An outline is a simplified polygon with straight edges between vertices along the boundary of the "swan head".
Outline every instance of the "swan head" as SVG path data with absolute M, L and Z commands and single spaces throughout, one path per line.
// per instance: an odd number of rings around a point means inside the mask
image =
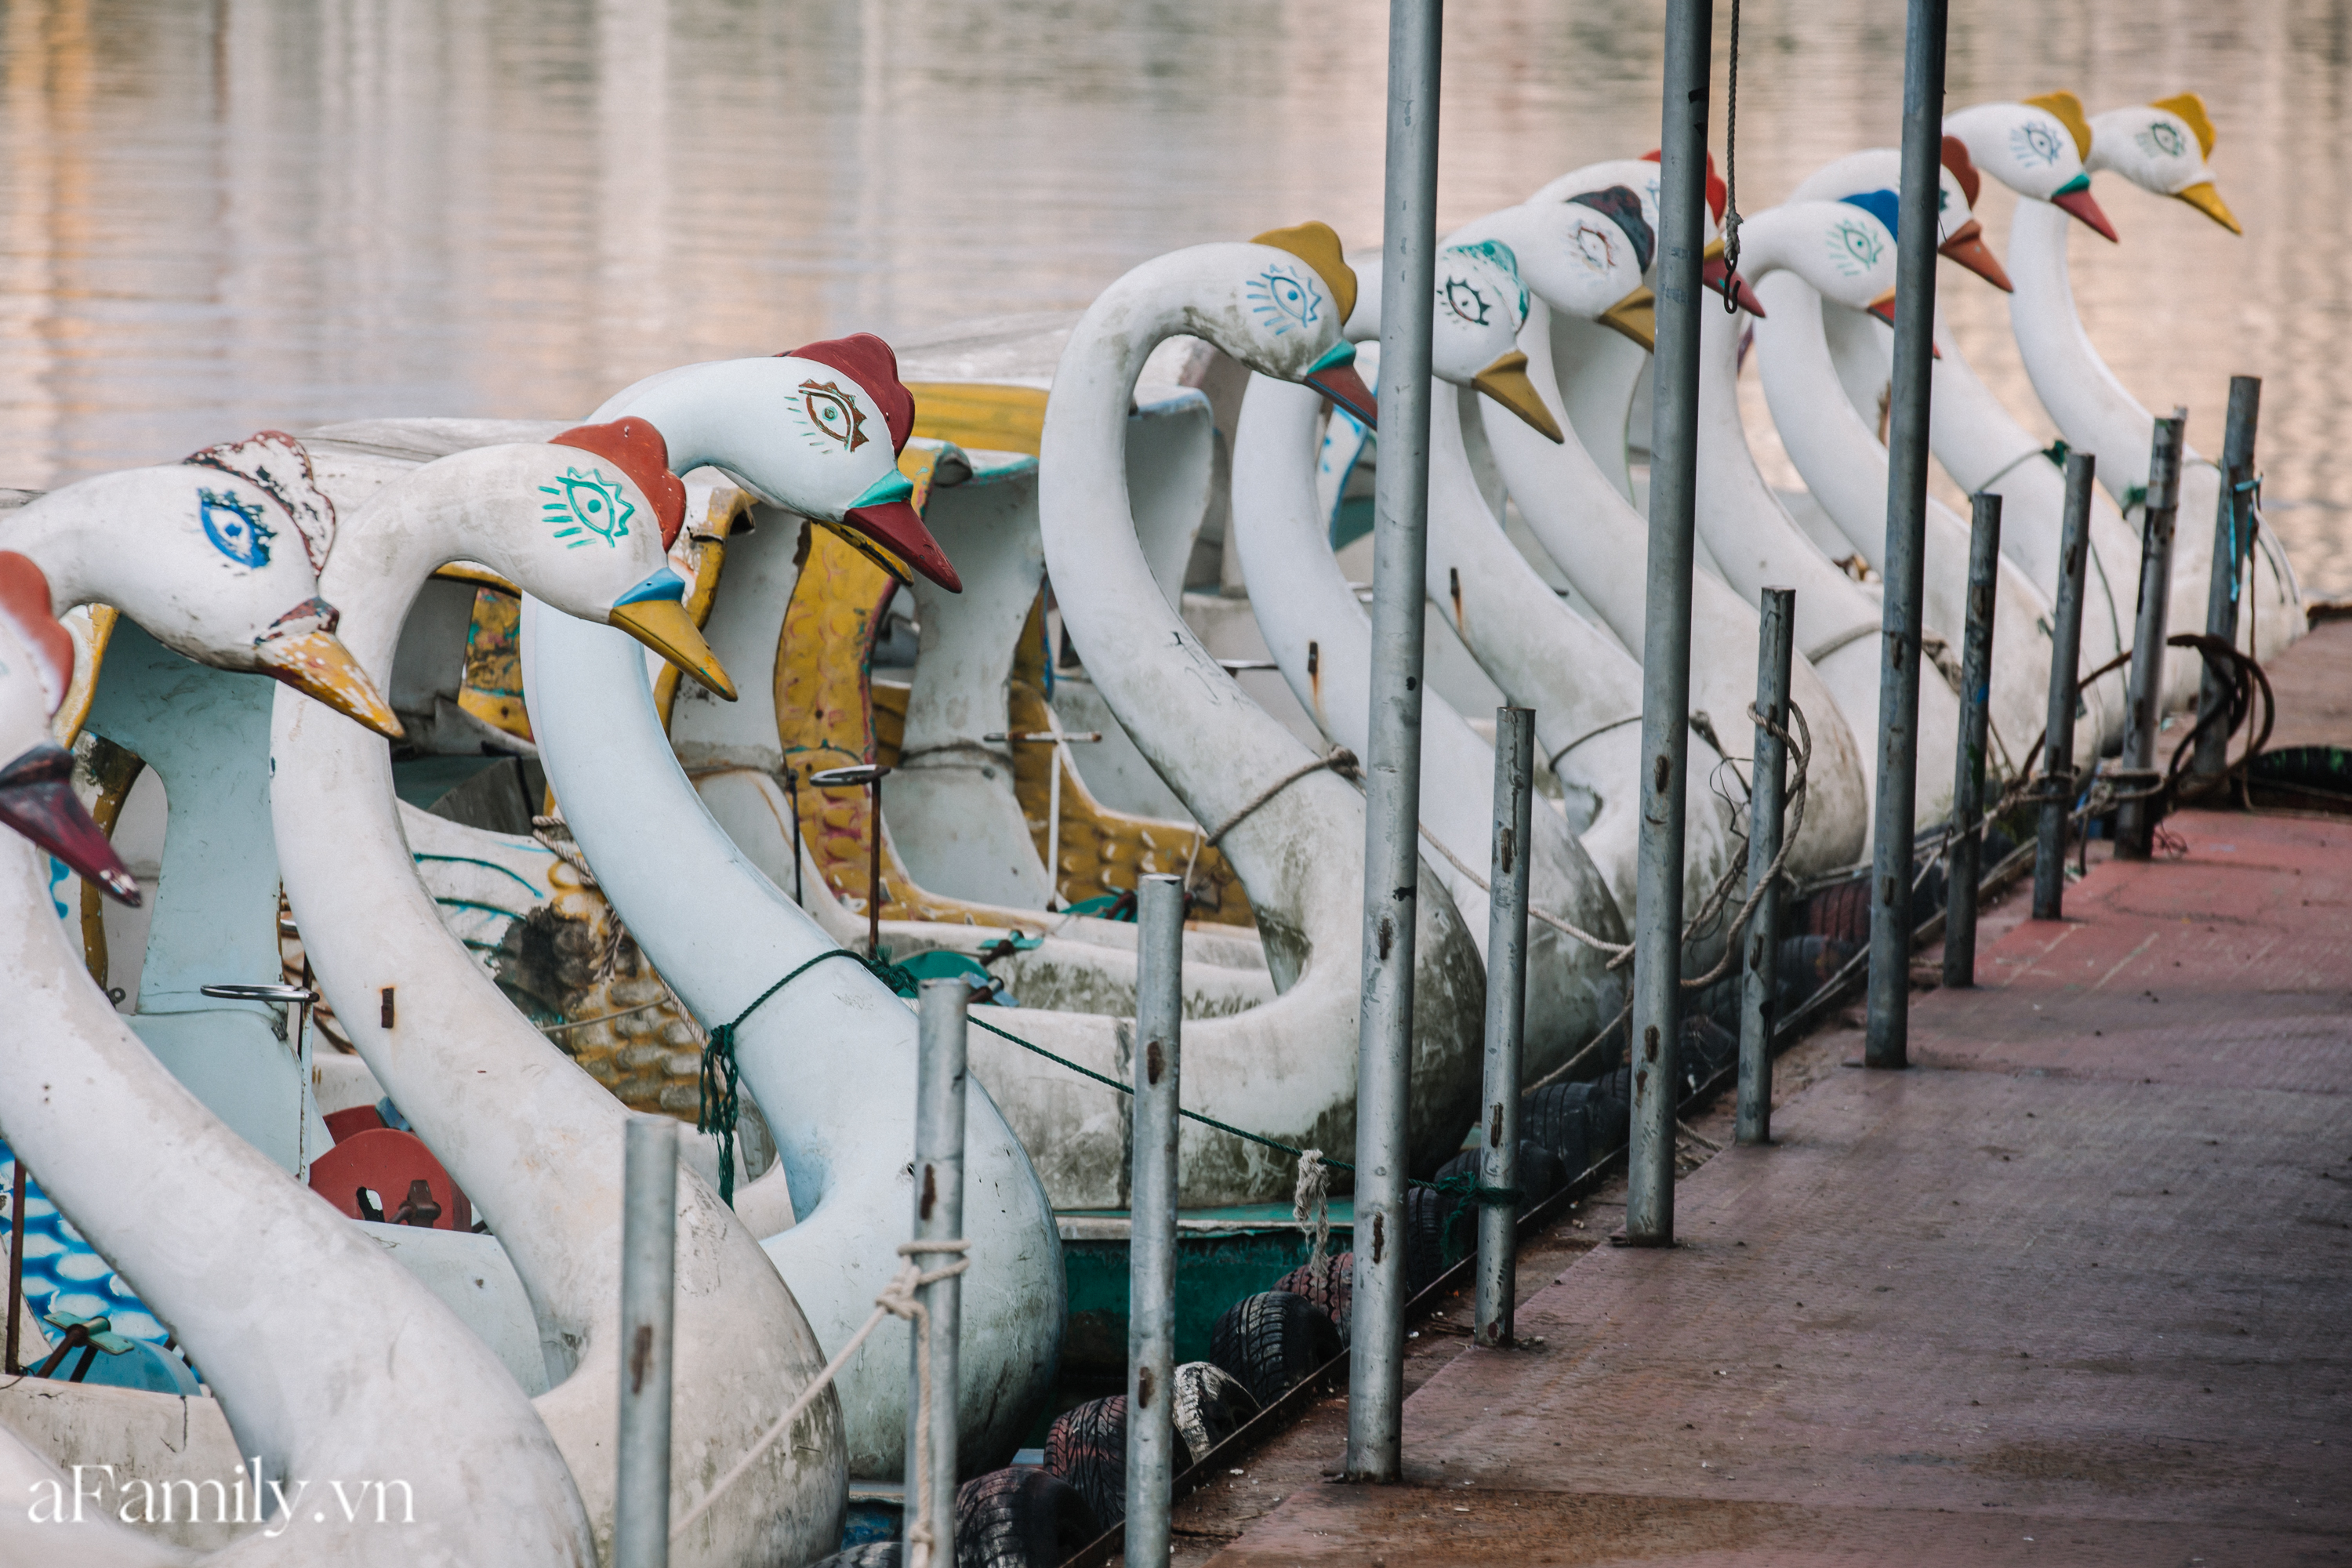
M 1213 312 L 1232 340 L 1202 331 L 1250 370 L 1315 389 L 1369 427 L 1377 425 L 1376 397 L 1357 371 L 1355 347 L 1345 329 L 1361 312 L 1368 294 L 1377 309 L 1377 285 L 1369 290 L 1345 257 L 1337 233 L 1326 224 L 1311 221 L 1259 234 L 1242 247 L 1203 247 L 1202 259 L 1221 271 L 1237 262 L 1239 289 L 1231 300 L 1239 309 L 1223 308 Z
M 707 465 L 720 469 L 757 499 L 809 519 L 835 531 L 903 583 L 918 572 L 952 592 L 961 591 L 958 574 L 912 505 L 913 485 L 897 465 L 915 424 L 915 398 L 899 379 L 894 351 L 878 336 L 859 333 L 810 343 L 775 356 L 683 366 L 648 377 L 606 401 L 591 420 L 639 419 L 663 437 L 678 472 Z
M 1797 275 L 1827 300 L 1871 314 L 1893 326 L 1896 294 L 1895 235 L 1899 213 L 1896 193 L 1882 189 L 1832 201 L 1791 201 L 1743 220 L 1746 267 L 1759 277 L 1778 269 Z
M 1474 220 L 1449 237 L 1455 250 L 1488 244 L 1502 247 L 1516 261 L 1515 270 L 1531 291 L 1555 311 L 1612 327 L 1647 350 L 1654 340 L 1654 296 L 1642 279 L 1656 258 L 1657 233 L 1654 186 L 1602 178 L 1578 187 L 1573 174 L 1549 186 L 1533 200 Z
M 1492 238 L 1446 245 L 1435 257 L 1431 369 L 1436 378 L 1489 397 L 1557 444 L 1565 435 L 1541 398 L 1527 371 L 1528 357 L 1516 344 L 1528 311 L 1528 295 L 1510 246 Z M 1348 335 L 1359 341 L 1377 340 L 1381 327 L 1376 293 L 1368 305 L 1360 301 L 1348 321 Z M 1378 252 L 1349 258 L 1360 269 L 1378 265 Z
M 1962 142 L 1973 165 L 2022 196 L 2052 203 L 2112 242 L 2117 236 L 2092 195 L 2085 161 L 2092 150 L 2092 132 L 2078 101 L 2072 93 L 2059 92 L 2027 100 L 1975 105 L 1945 117 L 1944 131 Z
M 135 881 L 72 790 L 73 755 L 52 740 L 47 721 L 64 697 L 74 667 L 71 638 L 52 615 L 50 586 L 29 556 L 0 551 L 0 825 L 12 829 L 125 905 L 137 907 L 142 900 Z
M 2085 163 L 2092 171 L 2113 170 L 2147 191 L 2183 201 L 2235 235 L 2243 230 L 2220 195 L 2206 164 L 2217 136 L 2200 97 L 2191 92 L 2168 99 L 2110 111 L 2089 120 L 2093 143 Z
M 1982 227 L 1972 213 L 1983 180 L 1962 140 L 1948 134 L 1943 138 L 1938 170 L 1938 251 L 2005 292 L 2014 291 L 2007 272 L 1982 237 Z M 1856 153 L 1832 162 L 1799 184 L 1790 196 L 1790 201 L 1841 201 L 1875 192 L 1898 193 L 1901 180 L 1901 151 L 1883 148 Z
M 666 550 L 684 520 L 685 489 L 668 468 L 667 446 L 660 432 L 644 419 L 628 418 L 562 431 L 544 447 L 514 448 L 530 455 L 512 499 L 535 513 L 535 526 L 483 530 L 479 558 L 534 596 L 577 619 L 608 624 L 626 633 L 722 699 L 734 700 L 736 689 L 683 605 L 685 584 L 669 564 Z

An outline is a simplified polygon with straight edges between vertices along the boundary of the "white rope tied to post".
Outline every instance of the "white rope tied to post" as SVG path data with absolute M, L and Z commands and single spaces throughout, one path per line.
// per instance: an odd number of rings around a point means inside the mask
M 911 1321 L 916 1338 L 918 1394 L 916 1466 L 906 1494 L 911 1499 L 924 1499 L 933 1402 L 928 1310 L 915 1296 L 916 1289 L 963 1275 L 971 1267 L 969 1238 L 901 1242 L 896 1251 L 909 1261 L 876 1299 L 876 1310 L 793 1404 L 670 1529 L 670 1540 L 677 1541 L 761 1458 L 830 1384 L 879 1325 L 892 1316 Z M 928 1568 L 935 1540 L 929 1519 L 917 1518 L 907 1525 L 908 1568 Z M 955 1254 L 958 1260 L 929 1272 L 912 1260 L 919 1253 Z
M 1360 782 L 1361 765 L 1353 752 L 1344 746 L 1333 745 L 1324 755 L 1296 768 L 1272 783 L 1230 816 L 1211 833 L 1197 834 L 1183 877 L 1183 888 L 1189 898 L 1200 850 L 1215 846 L 1241 823 L 1292 784 L 1327 768 L 1350 783 Z

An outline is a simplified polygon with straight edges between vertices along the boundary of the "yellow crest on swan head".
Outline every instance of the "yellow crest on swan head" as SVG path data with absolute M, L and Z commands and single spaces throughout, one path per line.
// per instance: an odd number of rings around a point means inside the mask
M 1353 268 L 1345 261 L 1340 239 L 1330 226 L 1318 221 L 1310 221 L 1300 225 L 1270 230 L 1254 237 L 1250 243 L 1284 250 L 1307 263 L 1332 291 L 1339 324 L 1343 326 L 1353 311 L 1359 294 L 1359 282 Z
M 2174 113 L 2189 125 L 2200 142 L 2201 153 L 2209 158 L 2217 140 L 2217 133 L 2200 96 L 2193 92 L 2186 92 L 2171 98 L 2153 101 L 2150 107 Z
M 2063 123 L 2076 144 L 2079 158 L 2088 160 L 2093 143 L 2093 133 L 2081 101 L 2073 92 L 2061 90 L 2022 100 L 2024 103 L 2048 111 Z

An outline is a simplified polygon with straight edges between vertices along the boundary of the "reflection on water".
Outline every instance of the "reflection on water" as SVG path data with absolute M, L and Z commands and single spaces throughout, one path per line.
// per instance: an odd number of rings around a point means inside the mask
M 969 315 L 1079 307 L 1127 266 L 1169 247 L 1323 216 L 1353 244 L 1378 241 L 1385 33 L 1373 0 L 796 0 L 761 5 L 709 0 L 0 0 L 0 484 L 46 486 L 254 429 L 390 413 L 577 416 L 635 376 L 691 358 L 766 352 L 857 327 L 906 332 Z M 2352 466 L 2347 466 L 2347 84 L 2352 16 L 2327 0 L 1963 0 L 1952 8 L 1951 103 L 2073 88 L 2094 110 L 2194 89 L 2221 129 L 2213 166 L 2247 238 L 2104 175 L 2098 191 L 2126 243 L 2074 238 L 2076 292 L 2094 341 L 2145 404 L 2190 405 L 2192 441 L 2215 450 L 2230 373 L 2262 374 L 2271 516 L 2316 592 L 2352 592 Z M 1442 199 L 1448 222 L 1515 200 L 1569 166 L 1654 145 L 1663 0 L 1456 0 L 1447 8 Z M 1897 135 L 1901 9 L 1876 0 L 1747 0 L 1739 144 L 1744 206 L 1764 205 L 1823 160 Z M 2030 426 L 2044 430 L 1992 292 L 1946 268 L 1948 306 L 1976 365 Z M 1998 243 L 2011 201 L 1989 184 L 1984 216 Z

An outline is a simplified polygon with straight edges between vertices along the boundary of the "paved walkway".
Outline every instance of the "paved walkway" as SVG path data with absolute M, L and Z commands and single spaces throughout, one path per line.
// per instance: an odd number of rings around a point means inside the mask
M 1521 1306 L 1519 1334 L 1547 1341 L 1542 1350 L 1464 1352 L 1435 1373 L 1405 1406 L 1406 1486 L 1300 1485 L 1213 1560 L 1218 1563 L 2352 1563 L 2352 821 L 2189 814 L 2168 822 L 2189 853 L 2147 866 L 2095 864 L 2060 924 L 2018 923 L 1983 946 L 1980 990 L 1916 997 L 1912 1071 L 1832 1070 L 1776 1112 L 1777 1148 L 1726 1151 L 1679 1184 L 1677 1249 L 1591 1251 Z

